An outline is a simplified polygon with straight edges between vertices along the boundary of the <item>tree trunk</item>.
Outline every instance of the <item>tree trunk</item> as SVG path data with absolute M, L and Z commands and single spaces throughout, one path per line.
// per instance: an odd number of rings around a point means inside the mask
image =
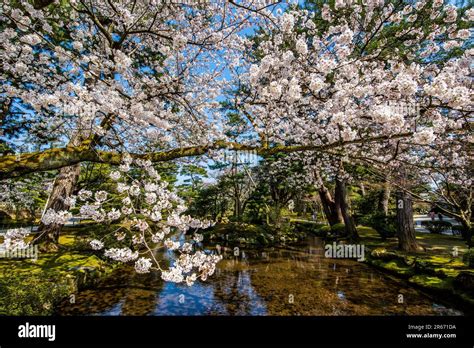
M 390 200 L 391 189 L 390 184 L 388 178 L 386 178 L 385 183 L 384 181 L 382 191 L 379 203 L 379 210 L 383 211 L 384 215 L 388 217 L 389 205 L 389 198 Z
M 241 213 L 242 219 L 244 215 L 247 207 L 248 202 L 248 198 L 245 200 L 244 200 L 243 204 L 241 206 Z
M 413 213 L 412 198 L 410 194 L 403 191 L 399 191 L 396 196 L 397 198 L 397 232 L 398 236 L 399 248 L 404 251 L 418 251 L 422 248 L 417 244 L 413 218 Z
M 336 184 L 334 196 L 335 210 L 335 214 L 337 214 L 337 218 L 339 222 L 344 223 L 344 217 L 342 213 L 342 209 L 341 205 L 345 204 L 342 202 L 345 201 L 345 196 L 344 196 L 340 194 L 342 193 L 337 191 L 341 188 L 338 188 L 338 180 L 336 177 Z
M 235 188 L 234 199 L 234 216 L 236 221 L 240 222 L 241 220 L 241 210 L 242 210 L 241 206 L 240 193 L 237 188 Z
M 365 186 L 364 183 L 360 183 L 359 185 L 361 193 L 361 197 L 362 196 L 364 197 L 366 194 Z
M 282 208 L 280 202 L 278 201 L 276 201 L 274 207 L 273 214 L 273 221 L 274 225 L 278 230 L 281 226 L 281 212 Z
M 460 220 L 463 228 L 462 237 L 466 242 L 467 245 L 469 249 L 473 246 L 472 238 L 473 232 L 472 224 L 470 220 L 470 217 L 466 218 L 465 214 L 462 214 L 462 216 Z
M 65 201 L 66 198 L 70 197 L 78 180 L 80 172 L 80 164 L 61 168 L 54 182 L 52 191 L 49 198 L 45 211 L 52 209 L 56 211 L 68 210 L 70 207 Z M 41 251 L 49 252 L 58 250 L 58 245 L 59 235 L 63 225 L 57 224 L 45 225 L 42 222 L 38 229 L 39 237 L 36 241 Z
M 334 225 L 338 223 L 342 223 L 342 219 L 336 208 L 336 205 L 330 194 L 329 190 L 323 185 L 318 191 L 321 202 L 322 203 L 323 211 L 330 225 Z
M 344 181 L 340 178 L 336 178 L 335 199 L 339 202 L 340 212 L 342 216 L 345 226 L 345 231 L 348 237 L 352 240 L 358 240 L 359 236 L 352 216 L 349 211 L 349 206 L 347 202 L 347 194 L 346 185 Z

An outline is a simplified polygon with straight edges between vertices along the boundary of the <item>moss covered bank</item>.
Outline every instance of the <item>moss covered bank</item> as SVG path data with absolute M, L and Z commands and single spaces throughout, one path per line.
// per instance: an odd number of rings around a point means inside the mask
M 60 251 L 56 253 L 38 253 L 36 260 L 23 258 L 0 258 L 0 315 L 49 315 L 54 313 L 55 305 L 66 298 L 73 302 L 78 291 L 95 285 L 102 279 L 111 273 L 115 266 L 98 257 L 86 245 L 85 230 L 74 228 L 64 228 L 64 233 L 60 238 Z

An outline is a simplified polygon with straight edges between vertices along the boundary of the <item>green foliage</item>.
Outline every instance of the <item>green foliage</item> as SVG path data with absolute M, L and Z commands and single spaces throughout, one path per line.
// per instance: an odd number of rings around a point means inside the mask
M 39 253 L 37 261 L 26 259 L 14 259 L 0 258 L 0 315 L 50 315 L 54 313 L 55 306 L 61 301 L 83 288 L 95 285 L 101 278 L 110 274 L 114 267 L 91 252 L 90 246 L 84 244 L 94 233 L 101 236 L 104 232 L 102 227 L 98 229 L 96 223 L 82 227 L 66 228 L 69 233 L 60 236 L 61 251 L 57 253 Z
M 473 228 L 471 227 L 470 229 L 467 227 L 460 225 L 453 225 L 451 228 L 453 235 L 461 235 L 462 239 L 465 241 L 468 246 L 468 247 L 472 247 L 472 240 Z
M 203 179 L 208 177 L 206 169 L 198 165 L 192 164 L 186 164 L 181 167 L 179 174 L 184 177 L 183 182 L 179 187 L 179 192 L 180 196 L 184 198 L 188 203 L 195 199 L 199 196 L 199 191 L 203 185 Z
M 372 214 L 378 210 L 378 206 L 380 201 L 381 191 L 379 190 L 372 190 L 367 192 L 364 196 L 358 196 L 353 199 L 353 205 L 356 212 L 358 216 L 367 216 Z M 364 221 L 360 223 L 365 224 Z
M 234 245 L 266 245 L 272 243 L 274 239 L 274 237 L 266 227 L 266 226 L 242 223 L 230 223 L 226 224 L 218 224 L 202 232 L 206 240 L 210 240 L 225 244 Z
M 29 221 L 33 220 L 39 215 L 45 204 L 48 197 L 48 191 L 46 190 L 48 183 L 52 183 L 54 175 L 51 171 L 44 173 L 35 173 L 26 177 L 16 178 L 5 181 L 1 187 L 3 189 L 2 196 L 2 202 L 5 206 L 5 209 L 9 216 L 13 217 L 14 215 L 16 221 L 20 220 Z M 0 220 L 3 220 L 1 216 Z
M 295 227 L 296 230 L 302 232 L 314 234 L 319 234 L 321 228 L 325 227 L 328 225 L 313 222 L 305 221 L 293 221 L 292 223 Z
M 272 226 L 243 223 L 232 223 L 218 224 L 213 227 L 203 231 L 205 239 L 221 244 L 234 246 L 240 246 L 244 245 L 251 246 L 267 246 L 276 244 L 281 245 L 293 243 L 306 238 L 307 233 L 303 231 L 299 231 L 292 223 L 283 224 L 278 228 L 272 227 Z
M 44 273 L 41 277 L 33 276 L 27 273 L 18 273 L 15 269 L 9 268 L 2 268 L 0 292 L 0 315 L 10 315 L 14 316 L 29 315 L 47 315 L 53 313 L 54 305 L 71 294 L 73 290 L 72 285 L 64 281 L 64 275 L 59 273 L 51 272 Z
M 326 235 L 330 233 L 331 231 L 331 227 L 327 225 L 325 225 L 318 229 L 318 233 Z
M 469 249 L 463 256 L 463 262 L 469 267 L 474 268 L 474 251 L 473 249 Z
M 371 214 L 367 215 L 360 219 L 361 224 L 369 226 L 375 229 L 380 235 L 384 239 L 395 236 L 397 231 L 396 222 L 396 215 L 390 215 L 386 216 L 383 212 L 376 212 Z
M 439 234 L 448 230 L 452 227 L 452 224 L 450 222 L 444 221 L 429 221 L 426 226 L 430 233 Z
M 331 232 L 336 235 L 340 236 L 345 234 L 345 224 L 341 223 L 334 224 L 336 225 L 331 226 Z
M 257 188 L 254 188 L 247 201 L 246 217 L 250 223 L 264 223 L 267 212 L 268 213 L 266 204 L 268 204 L 269 196 L 268 187 L 258 182 Z
M 227 209 L 227 207 L 230 203 L 228 198 L 225 196 L 225 192 L 221 191 L 223 185 L 219 184 L 217 185 L 210 185 L 205 187 L 201 187 L 190 203 L 188 207 L 188 213 L 193 216 L 211 219 L 212 220 L 216 220 L 218 217 L 223 215 Z

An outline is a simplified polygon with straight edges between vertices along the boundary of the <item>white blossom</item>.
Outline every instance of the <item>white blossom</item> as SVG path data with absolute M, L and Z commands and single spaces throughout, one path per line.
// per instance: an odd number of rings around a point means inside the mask
M 104 243 L 98 240 L 93 240 L 90 242 L 90 246 L 91 246 L 93 250 L 100 250 L 104 247 Z
M 116 261 L 125 262 L 127 262 L 135 260 L 138 258 L 138 251 L 133 251 L 129 248 L 113 248 L 105 250 L 104 255 Z
M 121 175 L 119 171 L 112 171 L 110 174 L 110 178 L 115 181 L 119 180 L 121 177 Z
M 306 55 L 308 52 L 308 50 L 306 42 L 304 39 L 305 38 L 301 38 L 297 40 L 296 45 L 296 50 L 299 54 L 304 55 Z
M 41 220 L 43 224 L 48 225 L 56 224 L 59 225 L 64 225 L 72 216 L 71 212 L 65 211 L 55 211 L 54 209 L 50 208 L 45 212 Z
M 435 139 L 436 137 L 433 132 L 432 128 L 428 128 L 417 132 L 414 135 L 414 142 L 423 145 L 428 145 L 432 143 Z
M 137 273 L 141 274 L 145 273 L 149 273 L 152 266 L 152 264 L 151 259 L 142 257 L 135 262 L 135 269 Z

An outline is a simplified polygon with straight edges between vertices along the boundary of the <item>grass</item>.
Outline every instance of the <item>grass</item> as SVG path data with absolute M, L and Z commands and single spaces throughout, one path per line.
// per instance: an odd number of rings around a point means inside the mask
M 416 232 L 416 236 L 417 242 L 426 250 L 423 252 L 419 252 L 411 253 L 409 254 L 432 255 L 452 255 L 454 248 L 457 248 L 460 260 L 463 254 L 468 250 L 467 246 L 460 236 L 452 236 L 439 234 L 435 234 Z M 362 226 L 358 226 L 357 229 L 362 242 L 368 246 L 379 247 L 383 247 L 389 250 L 397 250 L 398 246 L 398 242 L 397 237 L 387 238 L 384 242 L 378 233 L 373 228 Z
M 444 279 L 438 277 L 425 275 L 415 275 L 409 279 L 409 282 L 421 287 L 428 289 L 445 290 L 449 290 L 452 286 L 452 280 L 448 278 Z
M 67 227 L 63 229 L 63 234 L 59 239 L 60 251 L 56 253 L 39 253 L 36 261 L 32 259 L 0 259 L 0 315 L 48 315 L 53 313 L 55 304 L 67 297 L 76 293 L 79 289 L 93 285 L 101 278 L 110 273 L 113 267 L 97 256 L 86 247 L 83 235 L 83 228 Z
M 465 276 L 474 275 L 474 270 L 463 261 L 463 256 L 469 250 L 461 237 L 438 234 L 416 232 L 417 243 L 422 246 L 424 250 L 415 252 L 403 252 L 398 249 L 398 238 L 388 238 L 384 241 L 375 230 L 367 227 L 359 226 L 358 231 L 361 238 L 360 242 L 370 249 L 370 256 L 366 259 L 368 263 L 378 268 L 406 279 L 413 285 L 427 291 L 431 291 L 435 293 L 443 293 L 443 296 L 452 297 L 468 306 L 474 306 L 474 294 L 468 282 L 462 282 L 458 280 L 461 273 Z

